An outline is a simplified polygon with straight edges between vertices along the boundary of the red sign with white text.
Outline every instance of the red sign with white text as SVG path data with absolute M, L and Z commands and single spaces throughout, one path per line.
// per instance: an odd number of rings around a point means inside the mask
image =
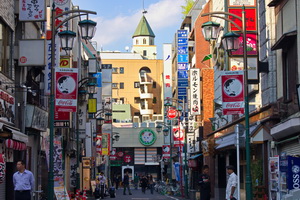
M 256 31 L 257 29 L 257 22 L 256 9 L 254 8 L 247 8 L 246 11 L 246 30 L 249 31 Z M 235 14 L 236 15 L 240 17 L 242 17 L 242 8 L 229 8 L 229 13 Z M 228 17 L 239 26 L 242 28 L 242 21 L 234 17 L 230 16 Z M 239 31 L 237 27 L 235 27 L 235 25 L 231 23 L 231 31 Z
M 163 145 L 162 148 L 162 158 L 165 159 L 169 159 L 170 158 L 170 154 L 171 148 L 170 150 L 170 145 Z
M 124 158 L 123 158 L 125 163 L 130 163 L 132 161 L 132 157 L 129 155 L 125 155 Z
M 78 79 L 78 69 L 74 68 L 56 68 L 55 71 L 55 112 L 76 112 L 77 110 L 77 99 L 78 91 L 77 87 Z
M 173 133 L 174 147 L 179 147 L 184 145 L 184 129 L 179 127 L 173 127 Z
M 222 99 L 223 115 L 242 114 L 244 114 L 244 86 L 243 82 L 244 76 L 244 72 L 242 71 L 224 71 L 221 73 L 222 91 Z

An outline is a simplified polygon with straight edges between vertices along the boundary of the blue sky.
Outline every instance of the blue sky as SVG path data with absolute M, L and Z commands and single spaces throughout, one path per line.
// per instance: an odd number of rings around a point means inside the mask
M 96 11 L 98 16 L 90 16 L 90 19 L 97 21 L 97 29 L 96 34 L 92 41 L 97 41 L 97 51 L 101 48 L 105 51 L 106 50 L 113 51 L 117 50 L 123 52 L 125 51 L 125 47 L 128 46 L 131 50 L 132 44 L 132 36 L 142 16 L 143 6 L 143 0 L 72 0 L 74 5 L 79 5 L 80 9 Z M 144 0 L 144 8 L 148 13 L 145 15 L 155 35 L 155 43 L 157 46 L 158 59 L 162 59 L 162 47 L 163 43 L 172 43 L 176 30 L 180 27 L 182 20 L 182 11 L 181 6 L 185 4 L 185 0 Z

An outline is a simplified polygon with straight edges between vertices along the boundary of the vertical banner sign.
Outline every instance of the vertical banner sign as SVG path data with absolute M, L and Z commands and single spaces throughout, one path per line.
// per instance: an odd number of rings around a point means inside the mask
M 178 62 L 177 71 L 177 76 L 178 84 L 177 82 L 178 90 L 178 99 L 183 100 L 186 102 L 187 98 L 187 93 L 186 89 L 188 86 L 188 64 L 189 60 L 188 53 L 188 31 L 186 30 L 177 30 L 177 64 Z
M 78 69 L 74 68 L 56 68 L 55 71 L 55 112 L 76 112 L 77 110 L 77 95 L 78 88 L 77 90 L 78 76 Z
M 187 136 L 187 153 L 194 153 L 194 142 L 193 144 L 194 138 L 194 133 L 188 133 Z
M 173 127 L 173 133 L 174 147 L 183 147 L 184 145 L 184 129 L 177 127 Z
M 61 140 L 62 140 L 61 136 L 56 136 L 54 139 L 54 150 L 53 154 L 54 170 L 54 178 L 55 186 L 62 186 L 64 183 L 64 172 L 63 168 L 62 151 L 62 144 Z
M 241 114 L 244 114 L 244 83 L 244 72 L 242 71 L 222 71 L 221 76 L 222 97 L 223 116 L 224 115 Z
M 109 153 L 110 145 L 110 134 L 108 133 L 103 133 L 102 136 L 102 155 L 109 155 L 110 151 Z
M 170 145 L 163 145 L 162 148 L 162 152 L 163 150 L 162 155 L 162 159 L 170 159 L 170 152 L 171 150 Z
M 201 113 L 200 93 L 200 69 L 198 69 L 192 68 L 194 69 L 190 69 L 190 104 L 191 106 L 190 111 L 191 115 L 200 115 Z
M 60 14 L 66 11 L 69 11 L 71 6 L 71 0 L 50 0 L 50 7 L 54 2 L 55 6 L 56 15 Z M 64 15 L 54 21 L 56 26 L 66 19 L 68 16 L 69 15 Z M 68 24 L 69 23 L 65 23 L 58 29 L 58 33 L 59 32 L 66 30 L 67 30 Z
M 44 21 L 46 20 L 45 13 L 46 13 L 46 9 L 45 0 L 19 0 L 19 20 L 22 21 Z

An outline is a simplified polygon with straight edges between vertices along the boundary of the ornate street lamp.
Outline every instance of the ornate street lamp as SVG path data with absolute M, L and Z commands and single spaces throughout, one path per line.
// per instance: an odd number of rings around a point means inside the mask
M 239 39 L 240 35 L 234 32 L 229 32 L 225 34 L 222 37 L 222 43 L 225 50 L 230 51 L 234 51 L 238 50 L 240 46 L 239 45 Z
M 81 34 L 83 39 L 88 39 L 88 40 L 93 38 L 96 30 L 96 27 L 97 23 L 91 20 L 87 20 L 89 19 L 81 21 L 80 20 L 79 25 Z
M 220 24 L 212 21 L 209 21 L 203 24 L 202 25 L 202 32 L 206 41 L 215 40 L 218 38 L 220 30 L 221 30 L 220 28 Z
M 201 17 L 208 16 L 219 18 L 229 22 L 232 24 L 242 33 L 243 37 L 243 55 L 244 77 L 244 98 L 245 120 L 245 133 L 246 139 L 245 143 L 246 151 L 246 200 L 252 200 L 252 188 L 251 165 L 251 154 L 250 143 L 249 120 L 249 108 L 248 85 L 248 71 L 247 66 L 248 68 L 247 59 L 247 52 L 246 33 L 247 35 L 246 28 L 246 15 L 245 6 L 242 6 L 242 17 L 239 16 L 228 12 L 223 12 L 221 11 L 205 13 L 201 15 Z M 227 48 L 227 50 L 233 49 L 237 49 L 235 45 L 236 45 L 236 38 L 238 37 L 230 33 L 228 33 L 228 35 L 222 38 L 228 41 L 225 42 L 230 45 L 227 46 L 223 44 L 224 48 Z M 242 22 L 242 27 L 241 27 L 235 22 L 228 17 L 219 16 L 219 14 L 232 17 Z M 204 35 L 205 38 L 210 37 L 208 36 L 212 33 L 208 33 L 208 35 Z
M 51 88 L 49 102 L 49 140 L 49 164 L 48 187 L 48 200 L 53 200 L 55 195 L 54 194 L 54 162 L 53 158 L 54 144 L 53 139 L 54 141 L 54 115 L 55 109 L 54 105 L 55 99 L 54 101 L 55 87 L 55 81 L 54 77 L 56 64 L 55 61 L 55 35 L 57 34 L 58 28 L 62 26 L 63 24 L 76 17 L 89 14 L 97 14 L 96 12 L 84 10 L 70 10 L 59 13 L 61 14 L 56 14 L 55 3 L 52 4 L 51 19 L 51 58 Z M 65 39 L 61 47 L 67 49 L 72 48 L 72 44 L 71 39 L 74 35 L 74 34 L 70 32 L 61 33 L 61 37 Z M 57 24 L 56 21 L 59 17 L 67 16 L 71 16 L 64 19 L 61 23 Z M 88 36 L 83 34 L 90 32 L 88 31 L 82 31 L 82 37 L 87 38 Z M 79 174 L 77 174 L 77 190 L 79 187 Z M 79 142 L 79 134 L 77 131 L 77 147 Z M 79 157 L 77 152 L 77 161 L 78 162 Z M 84 26 L 89 29 L 90 26 Z M 68 15 L 72 13 L 72 16 Z M 77 151 L 79 150 L 79 148 L 77 148 Z
M 68 30 L 64 31 L 58 33 L 60 39 L 61 47 L 62 49 L 67 51 L 68 50 L 72 50 L 74 45 L 74 41 L 76 37 L 76 33 L 72 31 Z

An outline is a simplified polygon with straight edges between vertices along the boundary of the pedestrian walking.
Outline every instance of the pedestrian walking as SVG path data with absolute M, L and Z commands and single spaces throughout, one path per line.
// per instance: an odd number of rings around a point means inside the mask
M 151 194 L 153 194 L 154 186 L 154 180 L 152 175 L 149 175 L 148 182 L 149 187 Z
M 130 190 L 130 186 L 129 183 L 130 185 L 129 178 L 128 171 L 127 171 L 124 176 L 123 181 L 123 186 L 124 188 L 123 195 L 126 195 L 126 187 L 128 189 L 129 195 L 133 195 L 132 194 Z
M 234 167 L 231 165 L 230 165 L 226 167 L 227 171 L 227 172 L 229 176 L 227 183 L 226 190 L 226 200 L 237 200 L 238 198 L 238 194 L 236 189 L 237 185 L 237 176 L 234 172 Z
M 115 187 L 117 191 L 120 183 L 120 175 L 116 175 L 114 178 L 115 186 Z
M 202 169 L 202 175 L 201 173 L 199 181 L 200 189 L 200 200 L 210 200 L 211 192 L 211 187 L 210 178 L 208 174 L 209 173 L 209 169 L 208 165 L 204 165 Z
M 142 191 L 145 195 L 147 184 L 148 186 L 148 180 L 145 175 L 141 178 L 140 183 L 142 190 Z
M 18 171 L 14 173 L 13 177 L 13 181 L 15 194 L 15 200 L 31 200 L 31 193 L 34 189 L 34 181 L 35 183 L 34 177 L 31 171 L 25 169 L 25 165 L 24 161 L 21 160 L 17 162 L 17 169 Z
M 103 199 L 105 194 L 106 184 L 106 178 L 103 172 L 99 172 L 101 173 L 99 174 L 98 179 L 100 187 L 99 186 L 100 190 L 100 195 L 101 199 Z
M 134 185 L 136 191 L 138 188 L 139 181 L 139 177 L 137 173 L 135 173 L 134 180 Z

